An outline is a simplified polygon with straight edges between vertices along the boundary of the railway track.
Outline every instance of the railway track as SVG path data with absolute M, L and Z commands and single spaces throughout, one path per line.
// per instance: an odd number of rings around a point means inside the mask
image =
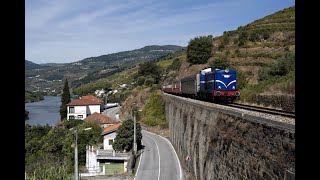
M 264 107 L 254 106 L 242 104 L 236 103 L 232 103 L 234 104 L 221 104 L 223 105 L 231 107 L 234 107 L 249 110 L 259 112 L 266 113 L 270 114 L 283 116 L 286 117 L 295 118 L 295 112 L 290 112 L 282 110 L 268 108 Z

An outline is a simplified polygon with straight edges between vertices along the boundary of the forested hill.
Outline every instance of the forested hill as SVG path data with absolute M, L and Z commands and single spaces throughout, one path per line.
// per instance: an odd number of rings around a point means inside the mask
M 42 68 L 45 67 L 40 65 L 27 60 L 25 60 L 25 69 L 28 70 L 37 69 Z
M 135 64 L 146 61 L 154 60 L 183 49 L 184 47 L 173 45 L 165 45 L 161 46 L 155 45 L 150 46 L 146 46 L 142 48 L 129 51 L 126 51 L 93 57 L 86 58 L 82 60 L 76 61 L 72 63 L 68 63 L 51 66 L 47 66 L 41 69 L 33 68 L 26 69 L 25 76 L 26 74 L 25 84 L 26 90 L 44 92 L 49 93 L 58 93 L 61 91 L 63 83 L 63 79 L 67 78 L 72 86 L 78 86 L 84 83 L 88 83 L 96 80 L 102 78 L 109 76 L 124 69 L 128 68 Z

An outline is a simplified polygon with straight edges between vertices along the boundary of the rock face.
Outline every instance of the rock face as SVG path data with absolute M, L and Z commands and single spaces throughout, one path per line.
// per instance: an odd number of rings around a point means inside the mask
M 170 139 L 178 154 L 183 169 L 190 172 L 195 178 L 200 180 L 227 179 L 233 180 L 244 179 L 295 179 L 295 132 L 270 126 L 256 122 L 248 121 L 244 118 L 239 117 L 225 113 L 216 109 L 207 108 L 200 104 L 188 103 L 185 99 L 169 97 L 165 95 L 166 103 L 166 118 L 168 122 L 170 131 Z
M 260 94 L 256 96 L 257 102 L 259 104 L 261 104 L 265 106 L 270 106 L 283 109 L 284 110 L 292 112 L 295 112 L 295 96 L 293 95 L 270 95 Z

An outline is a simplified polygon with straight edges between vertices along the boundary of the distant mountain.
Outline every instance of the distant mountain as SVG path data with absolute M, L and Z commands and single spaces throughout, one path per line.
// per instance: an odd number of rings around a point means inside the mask
M 101 66 L 124 66 L 131 65 L 138 62 L 157 59 L 161 57 L 165 56 L 169 54 L 183 49 L 183 47 L 174 45 L 166 45 L 160 46 L 156 45 L 152 45 L 150 46 L 146 46 L 142 48 L 129 51 L 126 51 L 104 55 L 99 56 L 95 57 L 91 57 L 75 62 L 75 64 L 80 63 L 83 65 L 89 65 L 92 69 L 92 67 L 97 68 L 101 68 Z
M 168 55 L 175 52 L 185 49 L 185 47 L 178 46 L 174 45 L 165 45 L 161 46 L 155 45 L 147 46 L 137 49 L 93 57 L 89 57 L 75 62 L 62 64 L 50 63 L 42 64 L 42 65 L 36 64 L 38 68 L 26 68 L 25 77 L 26 78 L 25 83 L 26 90 L 33 91 L 38 91 L 48 93 L 58 93 L 62 90 L 63 80 L 67 78 L 72 87 L 75 87 L 85 83 L 91 82 L 101 78 L 107 77 L 111 75 L 133 66 L 142 62 L 155 60 Z M 45 68 L 41 66 L 45 64 Z
M 27 60 L 25 60 L 25 68 L 26 70 L 39 69 L 43 67 L 43 66 L 40 65 Z

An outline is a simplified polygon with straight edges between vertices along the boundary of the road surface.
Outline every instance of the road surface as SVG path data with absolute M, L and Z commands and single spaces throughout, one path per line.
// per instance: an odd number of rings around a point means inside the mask
M 104 110 L 102 114 L 106 115 L 118 121 L 120 120 L 116 118 L 116 115 L 120 109 L 120 106 L 117 107 L 109 108 L 105 110 Z
M 141 156 L 136 175 L 135 180 L 182 180 L 182 171 L 180 163 L 175 151 L 170 143 L 167 139 L 144 130 L 142 130 L 142 143 L 145 147 Z

